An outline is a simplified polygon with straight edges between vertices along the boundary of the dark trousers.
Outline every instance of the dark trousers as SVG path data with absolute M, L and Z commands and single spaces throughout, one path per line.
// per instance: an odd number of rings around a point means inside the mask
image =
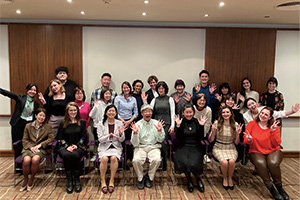
M 263 180 L 265 185 L 269 188 L 274 184 L 277 185 L 282 183 L 281 180 L 281 175 L 280 164 L 282 160 L 283 156 L 282 152 L 280 151 L 274 151 L 270 153 L 266 155 L 265 155 L 258 153 L 250 153 L 250 157 L 251 161 L 255 166 L 257 170 L 259 175 Z M 271 174 L 273 181 L 271 179 L 270 175 Z
M 85 151 L 80 148 L 79 148 L 71 152 L 66 149 L 63 149 L 58 152 L 60 157 L 63 159 L 64 165 L 66 171 L 76 170 L 80 170 L 80 162 L 81 158 L 85 155 Z

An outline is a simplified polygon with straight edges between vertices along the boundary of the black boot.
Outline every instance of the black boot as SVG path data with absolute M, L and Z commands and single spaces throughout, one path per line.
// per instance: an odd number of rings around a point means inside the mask
M 193 192 L 193 188 L 194 190 L 193 185 L 190 174 L 189 173 L 185 173 L 187 180 L 187 184 L 188 190 L 189 192 Z
M 66 189 L 67 193 L 70 194 L 73 192 L 73 177 L 71 171 L 66 171 L 66 176 L 67 180 Z
M 284 200 L 289 200 L 289 196 L 285 191 L 282 186 L 282 184 L 277 184 L 279 185 L 275 185 L 277 189 L 277 190 L 281 196 L 282 196 Z
M 283 200 L 283 198 L 275 188 L 273 185 L 269 188 L 268 189 L 272 195 L 275 200 Z
M 82 188 L 80 181 L 80 171 L 79 170 L 75 170 L 74 172 L 75 186 L 75 192 L 77 193 L 81 192 Z
M 204 185 L 200 177 L 198 177 L 196 178 L 197 182 L 197 186 L 200 192 L 204 192 L 205 188 L 204 190 Z

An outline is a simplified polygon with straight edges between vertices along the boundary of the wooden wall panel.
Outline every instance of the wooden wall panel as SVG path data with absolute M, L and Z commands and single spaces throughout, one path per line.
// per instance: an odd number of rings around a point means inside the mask
M 42 94 L 48 86 L 50 80 L 55 78 L 55 69 L 59 66 L 67 66 L 69 70 L 69 79 L 73 80 L 82 86 L 82 27 L 79 25 L 46 25 L 24 24 L 9 24 L 9 45 L 11 92 L 25 94 L 25 88 L 28 83 L 33 82 L 37 84 Z M 12 112 L 14 108 L 14 103 L 12 100 Z
M 249 77 L 252 82 L 253 88 L 260 93 L 266 91 L 266 82 L 269 77 L 274 75 L 275 48 L 276 38 L 276 31 L 268 29 L 252 29 L 230 28 L 207 28 L 206 35 L 205 69 L 209 71 L 211 76 L 211 82 L 215 82 L 218 86 L 223 82 L 228 82 L 233 92 L 240 91 L 241 87 L 240 86 L 241 80 L 245 77 Z

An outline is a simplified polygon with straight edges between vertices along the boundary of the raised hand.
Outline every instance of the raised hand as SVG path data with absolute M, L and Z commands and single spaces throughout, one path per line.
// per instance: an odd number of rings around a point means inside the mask
M 147 100 L 148 96 L 149 95 L 145 95 L 147 94 L 143 91 L 141 94 L 141 97 L 143 102 Z
M 182 122 L 182 118 L 181 120 L 179 115 L 175 115 L 174 117 L 174 121 L 175 121 L 177 127 L 181 127 L 180 126 Z
M 276 119 L 273 124 L 272 124 L 270 128 L 272 133 L 274 131 L 276 130 L 279 123 L 278 119 L 277 121 Z
M 244 132 L 246 138 L 248 142 L 251 142 L 252 141 L 252 137 L 247 129 L 247 132 Z
M 192 97 L 191 94 L 188 93 L 184 98 L 187 102 L 191 102 L 190 101 Z
M 137 135 L 138 130 L 140 126 L 139 125 L 137 126 L 135 122 L 132 122 L 130 127 L 135 135 L 136 133 Z
M 213 83 L 209 86 L 209 90 L 210 94 L 214 94 L 213 93 L 217 88 L 216 84 L 214 83 Z
M 95 106 L 97 103 L 98 105 L 98 100 L 96 99 L 95 98 L 93 102 Z
M 215 97 L 220 103 L 222 99 L 222 96 L 217 93 L 216 92 Z
M 215 123 L 211 123 L 211 133 L 214 134 L 215 134 L 217 129 L 216 128 Z
M 242 123 L 238 124 L 238 127 L 236 128 L 236 132 L 239 136 L 240 132 L 241 134 L 242 128 L 244 124 L 240 124 Z
M 177 94 L 173 97 L 173 98 L 176 104 L 178 103 L 180 99 L 179 98 Z
M 298 112 L 299 108 L 300 108 L 300 104 L 298 103 L 296 103 L 295 106 L 292 106 L 292 112 L 294 113 Z
M 118 129 L 120 137 L 121 137 L 123 133 L 128 127 L 129 126 L 126 127 L 124 123 L 121 127 L 118 127 Z
M 46 102 L 42 93 L 40 91 L 38 94 L 39 101 L 40 100 L 43 105 L 47 103 Z
M 240 108 L 240 106 L 236 104 L 234 104 L 234 107 L 233 105 L 232 109 L 239 110 Z
M 199 93 L 200 89 L 200 87 L 198 83 L 195 83 L 195 87 L 196 93 Z
M 159 133 L 165 125 L 165 122 L 163 120 L 159 120 L 157 125 L 154 124 L 154 125 L 156 128 Z
M 200 119 L 197 119 L 200 125 L 204 126 L 208 118 L 205 116 L 200 116 Z

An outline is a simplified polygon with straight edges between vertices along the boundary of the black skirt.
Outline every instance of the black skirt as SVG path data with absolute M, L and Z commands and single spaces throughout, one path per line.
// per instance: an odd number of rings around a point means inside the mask
M 190 172 L 199 174 L 199 175 L 203 173 L 203 155 L 200 146 L 196 146 L 185 145 L 178 147 L 176 151 L 174 156 L 175 172 L 178 173 L 190 173 Z

